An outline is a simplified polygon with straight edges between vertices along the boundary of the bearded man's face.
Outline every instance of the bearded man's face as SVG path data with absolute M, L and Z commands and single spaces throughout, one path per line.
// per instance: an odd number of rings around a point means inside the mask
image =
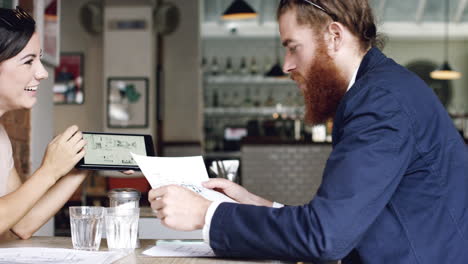
M 310 124 L 315 124 L 322 123 L 335 115 L 339 103 L 346 91 L 348 84 L 348 80 L 340 70 L 334 59 L 329 55 L 325 38 L 322 31 L 312 29 L 310 26 L 298 24 L 295 9 L 285 12 L 279 19 L 279 26 L 281 38 L 283 45 L 286 49 L 285 60 L 283 67 L 283 71 L 290 74 L 292 79 L 297 83 L 304 96 L 305 106 L 305 121 Z
M 338 68 L 333 60 L 328 54 L 324 42 L 319 42 L 316 51 L 315 56 L 308 67 L 306 67 L 306 72 L 301 74 L 299 71 L 291 71 L 291 77 L 300 87 L 304 97 L 305 111 L 305 122 L 312 125 L 326 122 L 329 119 L 334 117 L 339 103 L 346 92 L 348 82 Z

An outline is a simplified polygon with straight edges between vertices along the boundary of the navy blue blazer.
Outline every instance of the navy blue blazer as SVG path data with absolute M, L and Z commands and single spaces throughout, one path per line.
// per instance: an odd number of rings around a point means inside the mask
M 321 186 L 312 201 L 302 206 L 287 206 L 280 209 L 228 203 L 221 203 L 213 215 L 210 231 L 210 245 L 218 256 L 321 262 L 342 259 L 344 263 L 399 263 L 438 264 L 442 263 L 461 264 L 468 263 L 468 151 L 452 121 L 434 93 L 421 79 L 383 54 L 373 47 L 365 56 L 359 68 L 355 84 L 345 95 L 340 103 L 334 119 L 333 138 L 333 150 L 327 162 Z

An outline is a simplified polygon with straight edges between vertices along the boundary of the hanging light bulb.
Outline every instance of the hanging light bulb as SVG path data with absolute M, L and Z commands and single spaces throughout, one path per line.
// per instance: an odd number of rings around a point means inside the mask
M 431 78 L 435 79 L 444 80 L 452 80 L 461 78 L 461 73 L 453 70 L 452 69 L 449 64 L 448 61 L 445 61 L 440 68 L 430 73 Z
M 461 78 L 461 73 L 453 70 L 450 66 L 448 60 L 448 37 L 449 15 L 449 0 L 445 0 L 445 24 L 444 53 L 444 61 L 442 65 L 437 69 L 434 71 L 430 73 L 431 78 L 435 79 L 444 80 L 452 80 Z
M 251 6 L 243 0 L 234 0 L 231 5 L 227 8 L 225 12 L 223 13 L 222 18 L 226 20 L 232 20 L 245 19 L 254 18 L 258 15 L 257 14 Z

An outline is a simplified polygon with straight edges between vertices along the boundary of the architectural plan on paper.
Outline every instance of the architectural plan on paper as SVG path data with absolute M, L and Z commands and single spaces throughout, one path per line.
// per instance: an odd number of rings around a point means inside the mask
M 121 258 L 126 256 L 125 254 L 116 252 L 101 251 L 87 251 L 57 248 L 23 247 L 25 248 L 0 248 L 0 264 L 22 264 L 26 263 L 45 264 L 88 264 L 86 263 L 103 264 L 112 263 Z
M 213 251 L 207 243 L 201 242 L 193 242 L 175 241 L 171 243 L 157 243 L 157 245 L 152 247 L 148 249 L 143 252 L 144 255 L 159 257 L 216 257 Z
M 152 188 L 156 188 L 167 185 L 174 184 L 186 187 L 212 201 L 236 202 L 220 192 L 219 192 L 208 189 L 202 186 L 202 182 L 209 180 L 202 156 L 185 157 L 152 157 L 139 155 L 131 153 L 134 159 L 140 168 L 142 172 L 150 184 Z
M 87 141 L 85 160 L 85 164 L 124 165 L 136 165 L 135 161 L 131 158 L 130 152 L 141 154 L 146 153 L 144 137 L 136 136 L 105 135 L 101 134 L 83 134 L 83 138 Z

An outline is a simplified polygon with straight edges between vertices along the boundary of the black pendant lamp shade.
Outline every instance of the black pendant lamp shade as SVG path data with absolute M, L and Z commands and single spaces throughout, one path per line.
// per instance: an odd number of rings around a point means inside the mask
M 444 61 L 442 65 L 437 69 L 434 71 L 430 73 L 431 78 L 435 79 L 444 80 L 452 80 L 461 78 L 461 73 L 453 70 L 450 66 L 448 60 L 448 36 L 449 14 L 449 1 L 451 0 L 445 0 L 445 27 L 444 50 Z
M 283 78 L 287 78 L 288 76 L 288 75 L 284 73 L 280 64 L 278 60 L 272 67 L 265 75 L 266 77 Z
M 223 14 L 221 18 L 228 20 L 245 19 L 254 18 L 258 15 L 257 14 L 250 5 L 243 0 L 234 0 L 232 3 Z

